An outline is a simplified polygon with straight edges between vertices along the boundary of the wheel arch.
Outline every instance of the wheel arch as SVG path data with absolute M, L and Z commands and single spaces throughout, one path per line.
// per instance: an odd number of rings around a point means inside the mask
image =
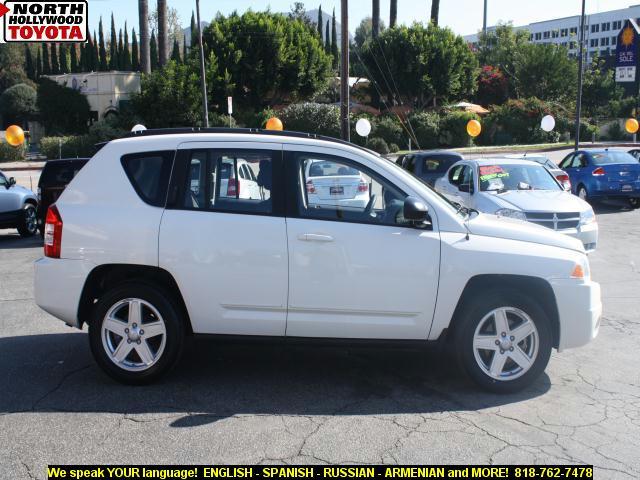
M 32 198 L 27 198 L 26 200 L 25 198 L 24 205 L 25 205 L 29 204 L 37 208 L 38 204 L 37 200 L 36 200 Z
M 490 290 L 498 289 L 525 292 L 532 298 L 539 303 L 544 310 L 551 322 L 551 328 L 553 336 L 553 347 L 558 348 L 560 336 L 560 325 L 556 297 L 550 284 L 544 279 L 537 277 L 517 275 L 510 275 L 490 274 L 488 275 L 480 275 L 473 277 L 467 282 L 454 312 L 451 324 L 446 333 L 448 339 L 453 339 L 456 326 L 467 303 L 477 295 Z
M 140 282 L 157 288 L 172 298 L 182 314 L 186 329 L 189 334 L 193 333 L 187 308 L 180 290 L 173 276 L 167 271 L 158 267 L 127 264 L 109 264 L 99 266 L 93 269 L 88 276 L 85 282 L 80 298 L 78 310 L 78 327 L 82 328 L 83 324 L 89 322 L 96 303 L 102 295 L 119 284 L 126 282 Z

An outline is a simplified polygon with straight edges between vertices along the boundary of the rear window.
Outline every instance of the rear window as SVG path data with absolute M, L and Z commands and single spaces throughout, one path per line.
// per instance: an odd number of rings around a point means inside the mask
M 603 165 L 614 164 L 637 164 L 638 162 L 634 157 L 626 152 L 616 151 L 608 151 L 610 152 L 596 153 L 591 154 L 594 164 L 599 166 Z
M 443 157 L 430 157 L 422 157 L 423 166 L 422 173 L 445 173 L 456 161 L 460 160 L 459 158 Z
M 54 186 L 65 186 L 70 183 L 77 174 L 84 166 L 88 160 L 74 160 L 72 161 L 56 161 L 48 162 L 45 166 L 40 177 L 39 184 L 41 187 Z
M 151 205 L 160 207 L 165 205 L 167 194 L 169 179 L 175 151 L 161 151 L 157 152 L 140 153 L 123 156 L 121 162 L 126 173 L 134 188 L 142 200 Z

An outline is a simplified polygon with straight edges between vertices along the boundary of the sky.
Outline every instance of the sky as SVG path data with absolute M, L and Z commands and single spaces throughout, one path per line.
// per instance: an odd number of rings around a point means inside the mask
M 579 15 L 581 10 L 581 0 L 489 0 L 488 21 L 490 26 L 500 21 L 511 21 L 516 25 L 523 25 L 533 22 L 575 15 Z M 483 7 L 483 0 L 441 0 L 440 15 L 440 24 L 449 27 L 455 32 L 462 35 L 475 33 L 482 27 Z M 89 0 L 89 22 L 91 31 L 97 30 L 100 15 L 104 16 L 107 33 L 111 12 L 115 15 L 116 27 L 120 28 L 126 20 L 130 26 L 135 26 L 137 31 L 138 17 L 137 0 Z M 218 11 L 227 14 L 235 10 L 242 12 L 250 8 L 254 10 L 264 10 L 268 8 L 275 12 L 288 12 L 294 2 L 289 0 L 250 1 L 243 0 L 200 0 L 202 21 L 210 21 Z M 430 13 L 431 4 L 430 0 L 398 0 L 398 22 L 408 24 L 417 21 L 428 21 Z M 349 0 L 350 30 L 353 33 L 363 17 L 371 15 L 371 0 Z M 634 4 L 637 0 L 587 0 L 587 13 L 593 13 L 624 8 Z M 184 27 L 188 27 L 192 11 L 195 7 L 195 0 L 168 0 L 168 5 L 177 10 Z M 339 19 L 340 11 L 340 0 L 308 0 L 303 2 L 308 10 L 316 9 L 321 3 L 324 11 L 332 11 L 335 6 Z M 381 18 L 388 25 L 389 7 L 389 0 L 381 0 Z M 155 8 L 156 0 L 149 0 L 150 11 Z

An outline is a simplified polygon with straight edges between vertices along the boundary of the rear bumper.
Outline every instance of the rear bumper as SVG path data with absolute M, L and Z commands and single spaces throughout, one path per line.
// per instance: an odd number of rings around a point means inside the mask
M 640 197 L 640 181 L 620 182 L 611 182 L 597 181 L 588 192 L 589 196 L 592 198 L 599 198 L 603 199 L 608 198 L 629 198 Z M 626 187 L 626 191 L 622 189 Z
M 550 282 L 556 298 L 559 316 L 560 332 L 558 351 L 584 346 L 597 336 L 599 329 L 602 312 L 601 293 L 600 284 L 591 281 L 582 283 L 571 279 L 559 279 Z
M 71 326 L 82 328 L 78 319 L 78 311 L 80 299 L 87 277 L 95 266 L 83 260 L 76 260 L 41 258 L 35 262 L 35 274 L 34 279 L 35 301 L 38 306 L 50 314 Z

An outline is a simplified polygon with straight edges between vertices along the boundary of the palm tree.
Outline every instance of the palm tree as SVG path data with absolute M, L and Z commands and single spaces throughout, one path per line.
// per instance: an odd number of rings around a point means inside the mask
M 143 73 L 148 74 L 151 72 L 150 57 L 150 39 L 148 17 L 149 19 L 148 4 L 148 0 L 138 0 L 139 12 L 140 50 L 140 69 Z
M 380 28 L 380 0 L 372 0 L 372 37 L 377 38 L 379 34 Z
M 439 13 L 440 0 L 432 0 L 431 15 L 431 22 L 436 26 L 438 25 Z
M 396 26 L 397 20 L 397 0 L 391 0 L 390 3 L 390 18 L 389 27 L 392 28 Z
M 167 63 L 168 55 L 168 29 L 167 6 L 167 0 L 158 0 L 157 4 L 158 16 L 158 39 L 159 61 L 159 65 L 163 66 Z

